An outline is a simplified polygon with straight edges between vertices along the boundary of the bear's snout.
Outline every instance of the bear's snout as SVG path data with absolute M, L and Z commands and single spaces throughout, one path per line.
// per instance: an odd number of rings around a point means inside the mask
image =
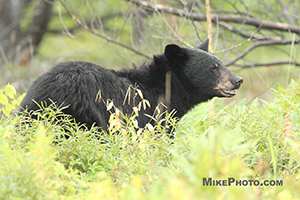
M 234 80 L 235 85 L 239 86 L 238 87 L 238 89 L 243 82 L 243 78 L 239 76 L 236 76 Z

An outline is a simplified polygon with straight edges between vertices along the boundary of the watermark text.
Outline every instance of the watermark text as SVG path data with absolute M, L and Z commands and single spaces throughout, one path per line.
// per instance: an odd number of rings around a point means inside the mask
M 266 180 L 262 181 L 256 180 L 237 180 L 234 178 L 230 178 L 222 180 L 217 180 L 210 178 L 203 178 L 203 186 L 283 186 L 283 180 Z

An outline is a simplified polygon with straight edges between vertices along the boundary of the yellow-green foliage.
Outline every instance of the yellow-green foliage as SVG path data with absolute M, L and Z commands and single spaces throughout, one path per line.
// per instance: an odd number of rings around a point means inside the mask
M 86 186 L 86 184 L 81 180 L 76 172 L 71 169 L 67 170 L 64 167 L 56 158 L 57 152 L 54 147 L 50 146 L 53 137 L 45 136 L 48 131 L 41 123 L 37 128 L 34 137 L 30 140 L 24 141 L 18 146 L 26 146 L 26 148 L 22 148 L 15 146 L 13 149 L 10 144 L 20 142 L 15 139 L 12 133 L 14 131 L 11 126 L 0 127 L 0 135 L 1 139 L 0 154 L 1 159 L 0 170 L 0 199 L 58 199 L 62 193 L 70 195 L 77 193 L 78 188 Z
M 4 89 L 0 89 L 0 118 L 3 113 L 6 117 L 7 115 L 8 117 L 12 110 L 16 109 L 25 95 L 21 95 L 19 98 L 15 98 L 16 94 L 16 90 L 12 85 L 8 84 L 7 84 Z
M 175 139 L 171 140 L 167 136 L 165 128 L 159 124 L 174 124 L 171 118 L 161 119 L 157 126 L 148 126 L 143 129 L 137 129 L 134 120 L 135 114 L 125 117 L 125 122 L 118 121 L 117 115 L 113 115 L 109 134 L 103 135 L 95 126 L 90 130 L 71 121 L 68 117 L 62 118 L 61 108 L 44 109 L 38 120 L 31 120 L 27 117 L 19 116 L 10 116 L 0 120 L 0 199 L 156 199 L 296 199 L 300 198 L 299 172 L 300 144 L 299 126 L 300 82 L 292 81 L 288 89 L 280 88 L 275 92 L 276 96 L 273 102 L 262 102 L 258 99 L 246 106 L 243 101 L 236 105 L 231 104 L 226 106 L 216 101 L 201 104 L 183 117 L 176 127 Z M 256 186 L 248 184 L 247 186 L 203 186 L 203 178 L 211 178 L 215 180 L 227 180 L 233 178 L 240 181 L 247 180 L 262 182 L 266 180 L 282 181 L 282 185 L 272 186 Z M 71 136 L 65 140 L 65 135 Z M 9 93 L 5 92 L 6 97 Z

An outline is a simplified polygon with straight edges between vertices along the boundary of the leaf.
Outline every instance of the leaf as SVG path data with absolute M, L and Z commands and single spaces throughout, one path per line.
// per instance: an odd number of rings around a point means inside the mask
M 130 103 L 130 99 L 131 91 L 131 87 L 129 87 L 126 93 L 123 103 L 123 106 L 126 102 L 127 97 L 128 99 L 128 106 Z
M 102 98 L 101 91 L 102 90 L 99 90 L 96 96 L 95 101 L 96 102 L 100 102 Z
M 142 99 L 143 99 L 143 95 L 141 91 L 142 90 L 136 89 L 138 93 L 141 98 Z
M 9 116 L 9 115 L 11 111 L 11 109 L 6 109 L 8 108 L 2 110 L 4 114 L 4 115 Z
M 15 87 L 9 84 L 7 84 L 4 89 L 5 93 L 10 99 L 14 99 L 14 98 L 16 94 L 16 89 L 14 88 Z
M 136 116 L 139 116 L 139 112 L 138 114 L 139 109 L 137 107 L 133 107 L 133 111 L 135 112 Z
M 143 107 L 145 111 L 146 107 L 147 105 L 150 109 L 151 107 L 151 106 L 148 100 L 143 100 Z
M 107 111 L 111 109 L 114 105 L 113 101 L 107 101 L 107 105 L 108 103 L 107 107 Z
M 4 95 L 2 91 L 4 90 L 0 90 L 0 104 L 5 105 L 9 104 L 8 103 L 8 99 L 6 95 Z
M 145 127 L 147 129 L 151 132 L 155 131 L 154 130 L 154 128 L 152 124 L 148 123 L 147 123 Z

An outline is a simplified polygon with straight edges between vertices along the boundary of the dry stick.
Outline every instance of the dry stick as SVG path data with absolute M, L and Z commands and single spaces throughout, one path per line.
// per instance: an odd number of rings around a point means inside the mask
M 211 19 L 210 6 L 210 2 L 209 0 L 205 0 L 206 6 L 206 15 L 207 27 L 208 27 L 207 31 L 209 40 L 208 51 L 210 53 L 214 52 L 212 50 L 212 23 Z
M 148 59 L 151 59 L 151 57 L 135 49 L 130 46 L 113 39 L 109 37 L 99 33 L 89 27 L 85 24 L 73 14 L 71 12 L 68 8 L 63 1 L 64 0 L 60 0 L 61 3 L 67 12 L 78 25 L 79 25 L 85 30 L 104 39 L 108 42 L 111 42 L 127 49 L 131 51 Z
M 209 53 L 213 53 L 212 46 L 212 25 L 210 9 L 210 2 L 209 0 L 205 0 L 206 8 L 206 14 L 207 28 L 208 26 L 207 31 L 209 40 L 208 51 Z M 212 101 L 211 106 L 211 107 L 209 111 L 210 115 L 213 116 L 214 114 L 214 106 Z
M 169 109 L 171 109 L 170 107 L 171 101 L 171 72 L 169 71 L 167 72 L 166 73 L 165 88 L 165 98 L 167 110 L 168 112 L 172 111 Z
M 290 74 L 290 70 L 292 57 L 294 45 L 295 37 L 295 32 L 293 35 L 292 41 L 290 54 L 289 63 L 287 76 L 286 83 L 286 88 L 288 85 L 289 80 L 290 76 L 289 78 Z

